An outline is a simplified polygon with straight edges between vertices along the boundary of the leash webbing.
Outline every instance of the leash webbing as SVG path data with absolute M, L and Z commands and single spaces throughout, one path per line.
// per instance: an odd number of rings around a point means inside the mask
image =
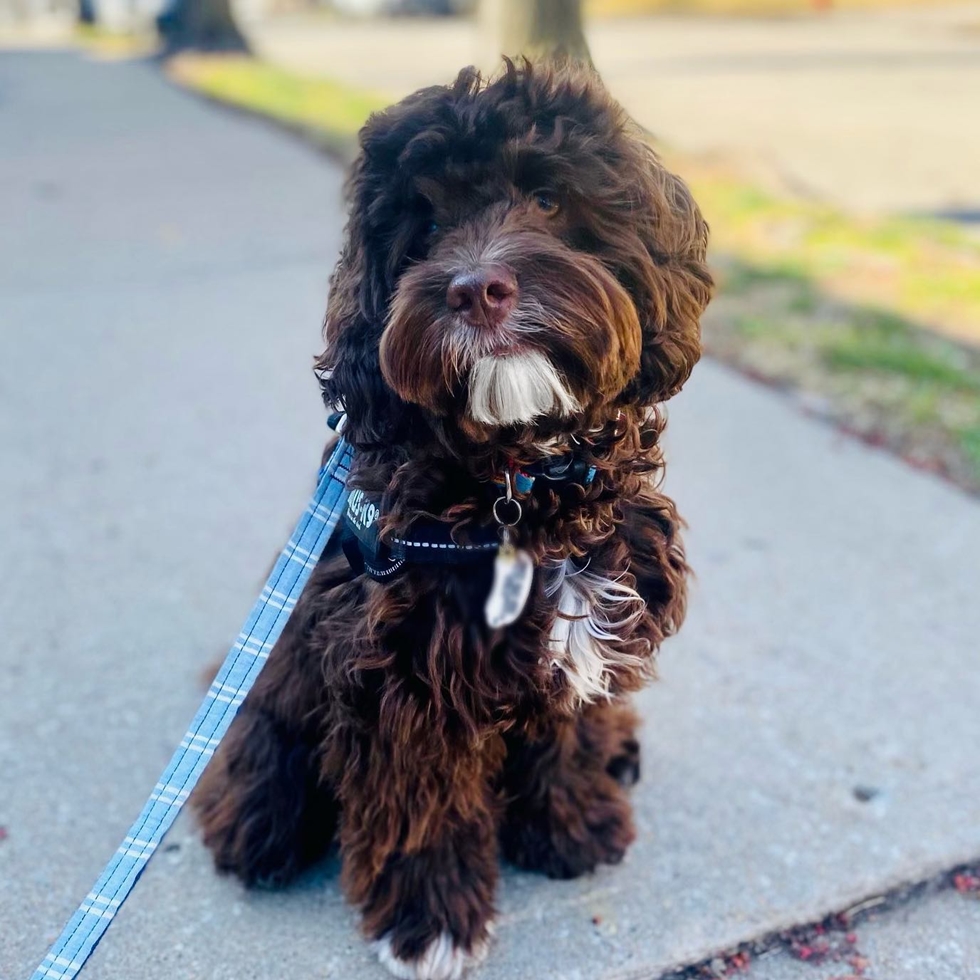
M 317 490 L 272 571 L 261 594 L 186 733 L 136 822 L 35 973 L 31 980 L 68 980 L 76 976 L 101 938 L 182 807 L 263 666 L 343 512 L 347 496 L 346 483 L 353 451 L 342 438 L 320 473 Z

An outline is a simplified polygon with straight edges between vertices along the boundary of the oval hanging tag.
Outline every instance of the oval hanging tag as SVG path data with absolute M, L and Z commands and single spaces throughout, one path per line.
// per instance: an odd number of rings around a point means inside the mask
M 495 629 L 512 624 L 519 618 L 525 606 L 532 586 L 534 566 L 532 558 L 528 552 L 516 548 L 508 541 L 504 541 L 501 546 L 495 559 L 493 583 L 485 607 L 485 616 L 488 626 Z

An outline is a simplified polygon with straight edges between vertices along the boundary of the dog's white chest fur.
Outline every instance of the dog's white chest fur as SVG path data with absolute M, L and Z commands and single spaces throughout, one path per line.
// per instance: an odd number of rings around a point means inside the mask
M 548 652 L 553 666 L 562 670 L 576 698 L 586 703 L 609 696 L 609 687 L 614 667 L 639 667 L 643 660 L 624 648 L 622 641 L 645 611 L 643 600 L 635 590 L 614 579 L 590 572 L 587 567 L 579 569 L 570 558 L 550 568 L 546 595 L 558 597 L 558 610 L 549 638 Z

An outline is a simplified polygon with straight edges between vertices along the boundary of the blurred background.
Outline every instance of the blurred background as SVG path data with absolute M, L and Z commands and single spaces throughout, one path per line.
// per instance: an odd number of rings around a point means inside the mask
M 0 0 L 0 34 L 11 44 L 57 44 L 68 38 L 101 59 L 162 52 L 164 72 L 185 87 L 279 121 L 343 160 L 349 159 L 357 129 L 367 113 L 424 85 L 446 81 L 465 63 L 493 72 L 501 51 L 535 53 L 559 47 L 592 59 L 606 83 L 694 189 L 713 227 L 713 256 L 722 289 L 705 325 L 710 353 L 799 397 L 804 407 L 973 491 L 980 489 L 980 246 L 977 229 L 980 222 L 980 5 L 910 0 L 580 0 L 169 0 L 12 0 Z
M 343 224 L 342 177 L 366 115 L 424 85 L 449 82 L 468 63 L 493 73 L 502 54 L 565 52 L 591 62 L 672 168 L 684 175 L 712 226 L 710 258 L 720 288 L 704 319 L 705 358 L 669 409 L 667 489 L 691 524 L 686 543 L 697 574 L 686 626 L 664 649 L 661 681 L 644 693 L 644 778 L 636 792 L 638 840 L 625 865 L 570 884 L 506 875 L 498 939 L 485 979 L 690 980 L 751 972 L 752 980 L 977 980 L 980 976 L 980 601 L 980 4 L 926 0 L 64 0 L 0 1 L 0 980 L 27 977 L 125 833 L 200 701 L 202 670 L 225 652 L 309 491 L 325 430 L 311 365 Z M 283 894 L 247 893 L 214 873 L 190 822 L 179 821 L 86 970 L 91 979 L 380 977 L 329 869 Z

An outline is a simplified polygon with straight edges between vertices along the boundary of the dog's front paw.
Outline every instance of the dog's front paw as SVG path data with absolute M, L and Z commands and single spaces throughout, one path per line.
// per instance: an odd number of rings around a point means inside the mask
M 414 954 L 404 951 L 400 955 L 396 951 L 394 937 L 390 932 L 376 942 L 375 947 L 380 962 L 393 976 L 406 980 L 460 980 L 465 971 L 482 963 L 489 950 L 490 928 L 483 939 L 476 942 L 469 949 L 458 943 L 449 932 L 442 932 L 428 943 L 421 951 Z
M 361 878 L 356 852 L 346 851 L 345 879 L 349 890 L 363 888 L 363 930 L 373 942 L 381 963 L 396 977 L 418 980 L 459 980 L 466 969 L 479 963 L 487 954 L 494 916 L 493 895 L 498 868 L 493 825 L 447 825 L 438 845 L 408 854 L 401 851 L 390 856 L 379 876 Z
M 501 843 L 506 858 L 523 869 L 539 871 L 555 879 L 570 879 L 592 871 L 601 863 L 616 864 L 622 860 L 635 835 L 629 803 L 622 789 L 609 778 L 603 777 L 603 786 L 593 785 L 584 793 L 569 793 L 565 787 L 551 787 L 546 805 L 537 810 L 511 810 L 501 833 Z

